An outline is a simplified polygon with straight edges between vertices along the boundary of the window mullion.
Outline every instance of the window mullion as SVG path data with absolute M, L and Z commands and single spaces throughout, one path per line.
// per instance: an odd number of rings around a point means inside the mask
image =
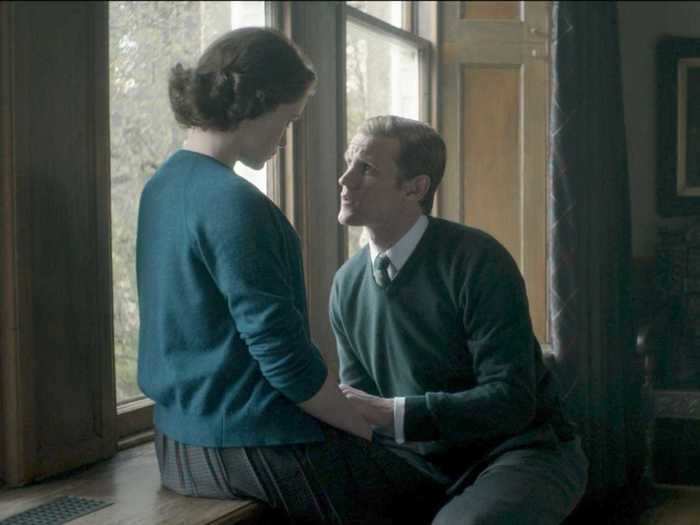
M 404 30 L 414 34 L 416 33 L 416 17 L 417 9 L 416 2 L 410 1 L 406 1 L 402 3 L 402 27 Z
M 324 355 L 333 374 L 336 370 L 335 342 L 328 317 L 328 299 L 333 275 L 341 263 L 341 230 L 337 222 L 339 200 L 337 178 L 343 148 L 341 122 L 335 120 L 345 86 L 340 83 L 338 58 L 345 50 L 345 40 L 339 37 L 339 28 L 344 22 L 342 2 L 292 2 L 291 7 L 291 37 L 305 52 L 314 65 L 318 78 L 319 90 L 308 102 L 303 117 L 294 125 L 293 170 L 286 178 L 294 207 L 295 226 L 301 238 L 307 284 L 308 307 L 312 336 Z
M 351 6 L 344 5 L 346 20 L 350 20 L 372 31 L 378 32 L 385 36 L 391 37 L 419 48 L 430 47 L 431 43 L 427 40 L 413 33 L 397 27 Z

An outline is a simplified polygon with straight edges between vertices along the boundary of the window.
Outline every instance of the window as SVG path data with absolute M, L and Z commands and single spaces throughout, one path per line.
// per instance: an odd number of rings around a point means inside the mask
M 428 85 L 423 83 L 424 42 L 398 26 L 398 14 L 391 18 L 395 26 L 372 15 L 375 4 L 364 6 L 371 11 L 348 7 L 343 2 L 0 2 L 0 98 L 7 102 L 0 113 L 0 141 L 7 154 L 0 161 L 0 197 L 6 226 L 0 235 L 6 257 L 1 258 L 4 308 L 0 312 L 2 406 L 0 406 L 0 477 L 11 484 L 23 484 L 112 456 L 118 439 L 149 428 L 152 418 L 151 408 L 135 386 L 138 311 L 133 272 L 133 240 L 139 192 L 161 161 L 180 145 L 184 133 L 171 119 L 163 78 L 172 62 L 194 60 L 200 49 L 218 34 L 238 25 L 263 22 L 282 28 L 311 58 L 319 76 L 319 91 L 308 103 L 304 117 L 288 132 L 288 146 L 281 160 L 271 163 L 256 183 L 279 203 L 300 234 L 306 265 L 309 314 L 314 340 L 328 353 L 330 366 L 334 355 L 334 339 L 326 319 L 331 278 L 347 252 L 345 236 L 337 224 L 337 178 L 345 142 L 345 25 L 348 20 L 379 36 L 419 50 L 419 113 L 422 119 Z M 437 2 L 410 2 L 415 11 L 427 10 L 432 17 L 409 17 L 408 2 L 402 3 L 400 26 L 419 26 L 430 20 L 420 33 L 435 42 Z M 244 15 L 255 11 L 255 22 Z M 38 139 L 42 148 L 31 147 Z
M 120 414 L 148 404 L 137 386 L 138 306 L 135 270 L 135 241 L 139 197 L 144 185 L 163 161 L 182 145 L 186 133 L 174 120 L 167 96 L 168 70 L 178 62 L 190 67 L 210 43 L 225 32 L 238 27 L 266 25 L 265 2 L 142 2 L 120 1 L 109 3 L 109 55 L 111 170 L 111 215 L 114 341 L 117 402 Z M 252 182 L 264 193 L 268 188 L 268 169 L 252 170 L 238 163 L 234 168 L 237 173 Z M 193 45 L 193 34 L 199 36 Z
M 346 143 L 350 140 L 362 122 L 369 117 L 381 114 L 392 114 L 414 119 L 427 119 L 428 112 L 427 103 L 430 98 L 422 96 L 429 82 L 427 65 L 431 43 L 417 36 L 412 30 L 413 22 L 413 2 L 395 1 L 347 1 L 345 26 L 346 38 L 346 93 Z M 352 256 L 368 241 L 363 228 L 349 227 L 347 231 L 347 255 Z
M 347 5 L 354 8 L 394 26 L 401 29 L 408 27 L 408 21 L 406 15 L 408 9 L 410 9 L 410 2 L 398 1 L 348 1 Z

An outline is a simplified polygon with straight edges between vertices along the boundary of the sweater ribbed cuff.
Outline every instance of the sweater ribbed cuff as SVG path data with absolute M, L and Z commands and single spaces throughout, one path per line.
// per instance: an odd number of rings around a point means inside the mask
M 294 382 L 276 387 L 292 401 L 297 404 L 311 399 L 322 387 L 326 379 L 328 372 L 327 366 L 318 352 L 314 351 L 303 372 L 297 375 Z
M 426 396 L 406 396 L 404 427 L 404 432 L 406 441 L 429 441 L 439 439 L 439 431 L 431 414 L 428 408 Z

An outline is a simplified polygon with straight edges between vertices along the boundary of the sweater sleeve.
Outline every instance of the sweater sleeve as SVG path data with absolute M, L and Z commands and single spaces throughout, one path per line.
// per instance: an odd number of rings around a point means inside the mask
M 345 320 L 341 313 L 341 300 L 339 288 L 338 276 L 336 274 L 331 291 L 329 309 L 329 315 L 332 327 L 335 337 L 339 363 L 340 382 L 349 385 L 374 395 L 377 395 L 378 389 L 375 382 L 369 374 L 350 343 L 345 328 Z
M 199 195 L 197 206 L 190 200 L 190 225 L 197 249 L 207 269 L 224 299 L 236 328 L 253 358 L 258 362 L 261 372 L 271 385 L 295 403 L 303 402 L 317 393 L 326 378 L 327 368 L 318 350 L 311 341 L 306 330 L 308 324 L 305 311 L 299 310 L 298 299 L 304 285 L 302 273 L 290 258 L 300 257 L 298 239 L 291 228 L 284 228 L 282 215 L 278 217 L 271 202 L 251 188 L 243 187 L 228 191 L 211 191 L 204 200 Z
M 494 246 L 488 246 L 469 268 L 460 294 L 463 307 L 463 324 L 475 373 L 476 385 L 462 393 L 430 392 L 420 396 L 408 396 L 406 402 L 405 432 L 407 441 L 443 440 L 463 445 L 479 441 L 498 439 L 517 434 L 525 429 L 534 417 L 536 405 L 535 396 L 535 361 L 536 341 L 532 329 L 524 283 L 516 264 L 505 249 L 494 242 Z

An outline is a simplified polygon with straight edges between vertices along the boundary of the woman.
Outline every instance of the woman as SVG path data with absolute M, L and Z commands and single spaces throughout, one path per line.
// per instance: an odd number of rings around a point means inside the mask
M 284 512 L 288 517 L 305 522 L 370 522 L 388 512 L 381 496 L 392 498 L 385 468 L 406 481 L 419 475 L 386 449 L 370 446 L 371 429 L 338 390 L 309 334 L 301 254 L 297 235 L 280 210 L 263 194 L 231 170 L 237 161 L 258 169 L 284 145 L 286 126 L 300 117 L 317 81 L 311 65 L 286 37 L 270 29 L 246 28 L 226 33 L 205 51 L 194 68 L 173 67 L 169 88 L 171 105 L 177 121 L 190 130 L 182 149 L 174 153 L 146 184 L 140 201 L 137 243 L 137 273 L 140 315 L 139 386 L 155 403 L 156 446 L 163 485 L 182 494 L 218 498 L 257 498 Z M 356 496 L 365 500 L 361 506 L 352 501 Z M 367 478 L 377 477 L 382 482 L 368 483 Z

